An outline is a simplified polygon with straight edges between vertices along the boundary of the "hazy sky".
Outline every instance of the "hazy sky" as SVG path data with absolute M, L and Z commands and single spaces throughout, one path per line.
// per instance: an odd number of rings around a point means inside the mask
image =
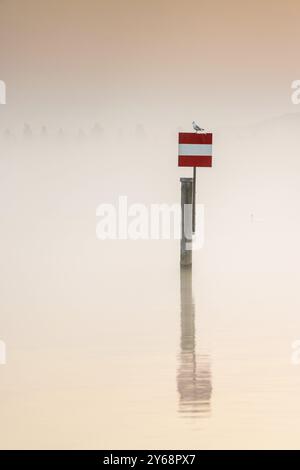
M 226 123 L 244 123 L 287 112 L 298 112 L 297 106 L 291 104 L 291 81 L 300 78 L 298 59 L 300 2 L 293 0 L 266 0 L 249 2 L 234 0 L 188 0 L 184 2 L 177 0 L 0 0 L 0 79 L 5 80 L 8 88 L 7 106 L 0 109 L 1 125 L 25 121 L 50 122 L 54 124 L 73 123 L 81 125 L 96 119 L 104 123 L 141 122 L 148 124 L 167 122 L 172 126 L 185 125 L 193 119 L 199 120 L 201 125 L 213 127 Z

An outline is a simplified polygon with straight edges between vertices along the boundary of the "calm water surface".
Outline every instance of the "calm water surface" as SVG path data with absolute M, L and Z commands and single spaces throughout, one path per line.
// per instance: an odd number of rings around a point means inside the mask
M 202 253 L 194 257 L 194 270 L 180 268 L 173 261 L 178 247 L 165 245 L 164 249 L 145 255 L 145 264 L 137 257 L 132 261 L 133 245 L 123 257 L 123 265 L 99 252 L 98 263 L 106 264 L 105 277 L 102 269 L 84 265 L 91 279 L 84 286 L 84 292 L 79 291 L 82 280 L 80 262 L 68 279 L 66 272 L 57 280 L 56 267 L 49 267 L 42 293 L 39 285 L 28 293 L 25 306 L 23 297 L 9 300 L 15 307 L 6 326 L 8 353 L 7 366 L 1 366 L 1 448 L 207 448 L 298 447 L 298 424 L 300 417 L 300 367 L 291 363 L 291 342 L 300 337 L 298 287 L 291 277 L 289 288 L 282 291 L 282 275 L 237 273 L 232 269 L 225 273 L 220 268 L 212 273 L 206 268 L 207 256 Z M 137 250 L 142 258 L 146 245 L 140 244 Z M 24 276 L 27 293 L 31 281 Z M 43 302 L 48 291 L 47 308 Z M 108 253 L 114 245 L 108 244 Z
M 194 254 L 193 270 L 179 268 L 179 245 L 176 241 L 101 242 L 95 238 L 95 210 L 99 202 L 113 200 L 120 194 L 127 194 L 133 184 L 116 173 L 114 187 L 106 176 L 99 185 L 99 152 L 86 163 L 80 153 L 58 163 L 47 155 L 42 166 L 39 153 L 31 160 L 9 155 L 1 160 L 1 260 L 0 337 L 7 345 L 7 364 L 0 367 L 0 447 L 4 449 L 21 448 L 133 448 L 204 448 L 300 448 L 299 432 L 300 410 L 300 366 L 292 363 L 292 343 L 300 338 L 300 281 L 298 180 L 289 176 L 284 192 L 279 193 L 274 181 L 256 187 L 255 200 L 260 202 L 253 214 L 253 193 L 240 186 L 234 190 L 244 197 L 242 201 L 228 190 L 235 185 L 232 172 L 230 185 L 218 166 L 199 180 L 199 200 L 205 203 L 205 246 Z M 135 202 L 174 202 L 179 195 L 179 176 L 173 173 L 167 194 L 163 175 L 156 175 L 157 199 L 153 201 L 153 185 L 137 178 L 131 198 Z M 214 190 L 218 177 L 221 186 L 218 194 Z

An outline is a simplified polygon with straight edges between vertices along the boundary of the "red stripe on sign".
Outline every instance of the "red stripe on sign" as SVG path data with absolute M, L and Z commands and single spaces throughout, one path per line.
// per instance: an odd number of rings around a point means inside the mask
M 179 133 L 179 144 L 212 144 L 212 133 L 205 133 L 201 134 L 193 133 Z
M 210 156 L 179 156 L 178 165 L 178 166 L 183 167 L 212 167 L 212 157 Z

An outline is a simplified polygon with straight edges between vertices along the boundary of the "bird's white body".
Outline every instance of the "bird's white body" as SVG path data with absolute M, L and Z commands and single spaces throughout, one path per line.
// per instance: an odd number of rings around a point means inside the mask
M 205 131 L 204 130 L 204 129 L 199 127 L 195 122 L 194 120 L 192 123 L 193 127 L 196 132 L 196 133 L 201 132 Z

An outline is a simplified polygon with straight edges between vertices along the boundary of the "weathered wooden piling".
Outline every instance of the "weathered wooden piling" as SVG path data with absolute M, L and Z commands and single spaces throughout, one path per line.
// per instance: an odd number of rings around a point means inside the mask
M 192 231 L 193 213 L 192 209 L 193 195 L 193 178 L 180 178 L 181 186 L 181 247 L 180 264 L 183 266 L 188 266 L 192 264 Z

